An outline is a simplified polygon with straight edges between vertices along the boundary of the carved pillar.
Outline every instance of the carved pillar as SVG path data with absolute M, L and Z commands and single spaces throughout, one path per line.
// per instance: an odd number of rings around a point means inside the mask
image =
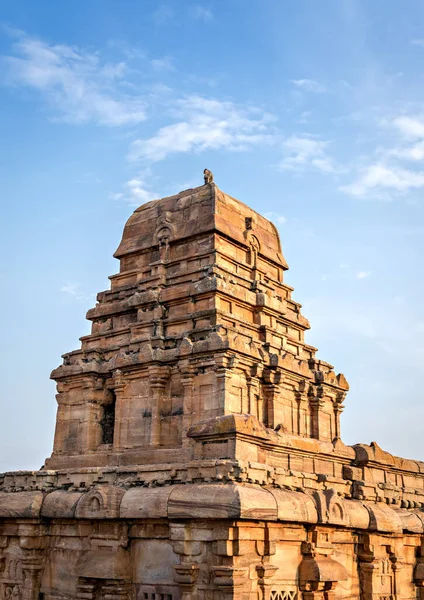
M 276 414 L 276 403 L 280 393 L 281 374 L 277 371 L 271 370 L 266 370 L 264 373 L 264 382 L 263 386 L 264 398 L 264 408 L 263 421 L 266 426 L 274 429 L 277 425 L 282 424 L 288 431 L 292 432 L 292 427 L 291 423 L 279 423 Z
M 270 528 L 266 524 L 263 529 L 263 540 L 256 540 L 256 553 L 260 556 L 262 561 L 261 564 L 256 566 L 256 570 L 258 577 L 258 591 L 260 600 L 269 600 L 273 584 L 272 579 L 278 569 L 278 567 L 270 563 L 271 557 L 276 554 L 276 542 L 272 538 L 275 536 L 270 535 Z
M 115 423 L 113 441 L 114 450 L 124 448 L 127 440 L 127 431 L 128 423 L 127 419 L 124 419 L 125 411 L 125 401 L 124 397 L 125 381 L 121 371 L 117 369 L 114 374 L 113 390 L 115 394 Z
M 310 434 L 312 438 L 320 439 L 321 431 L 321 415 L 322 409 L 324 405 L 324 401 L 322 398 L 322 388 L 316 388 L 316 391 L 311 387 L 308 394 L 309 398 L 310 414 L 311 426 L 311 430 Z
M 193 593 L 193 589 L 197 580 L 199 568 L 199 566 L 193 563 L 183 563 L 185 564 L 173 565 L 174 573 L 174 580 L 178 585 L 181 591 L 181 600 L 191 600 L 197 597 Z
M 380 539 L 376 539 L 375 546 L 378 550 L 378 554 L 374 553 L 374 548 L 371 544 L 371 535 L 364 535 L 358 551 L 360 589 L 361 593 L 360 600 L 375 600 L 375 598 L 390 598 L 394 600 L 397 596 L 397 593 L 404 590 L 398 589 L 398 572 L 403 565 L 399 561 L 391 545 L 382 545 Z
M 262 410 L 260 404 L 261 404 L 260 395 L 260 390 L 259 381 L 257 377 L 246 377 L 247 385 L 248 405 L 247 407 L 248 413 L 253 415 L 259 419 L 261 419 Z
M 219 408 L 223 409 L 223 413 L 225 414 L 228 412 L 226 399 L 230 392 L 229 387 L 232 376 L 232 370 L 222 366 L 218 366 L 216 369 L 217 395 L 218 399 L 218 404 Z
M 64 446 L 64 440 L 66 433 L 66 422 L 69 417 L 69 407 L 67 401 L 67 386 L 61 382 L 57 382 L 57 393 L 55 397 L 58 405 L 56 419 L 53 449 L 53 453 L 58 453 L 62 451 Z
M 24 582 L 21 596 L 22 600 L 38 600 L 39 596 L 42 572 L 44 565 L 44 557 L 34 556 L 22 559 L 22 570 Z
M 151 405 L 152 409 L 150 441 L 151 446 L 159 446 L 160 444 L 161 422 L 160 424 L 162 403 L 166 388 L 169 376 L 169 368 L 162 366 L 151 366 L 149 369 L 149 384 Z
M 213 583 L 217 590 L 221 592 L 223 600 L 232 600 L 238 597 L 240 592 L 240 588 L 244 587 L 248 579 L 248 567 L 224 566 L 215 566 L 211 568 L 213 576 Z
M 92 377 L 84 381 L 83 386 L 83 395 L 85 407 L 85 433 L 83 441 L 83 448 L 89 451 L 96 450 L 101 442 L 102 434 L 100 423 L 102 411 L 101 405 L 103 400 L 104 390 L 104 379 L 97 377 Z
M 261 595 L 259 596 L 260 600 L 269 600 L 272 587 L 272 578 L 278 569 L 279 568 L 275 566 L 270 564 L 262 564 L 256 566 L 256 570 L 258 575 L 258 585 Z
M 360 600 L 373 600 L 375 592 L 374 579 L 374 573 L 377 569 L 377 566 L 375 562 L 374 548 L 370 543 L 370 536 L 365 535 L 359 547 L 357 555 L 358 557 L 358 565 L 360 589 Z
M 182 444 L 184 448 L 189 445 L 190 441 L 186 434 L 192 424 L 193 410 L 193 391 L 194 369 L 188 365 L 182 365 L 182 373 L 181 382 L 183 386 L 183 395 L 184 393 L 183 402 L 183 425 Z
M 344 393 L 339 393 L 333 403 L 334 407 L 335 429 L 334 428 L 335 434 L 335 438 L 340 440 L 340 416 L 344 409 L 343 403 L 346 396 L 346 392 L 342 392 Z
M 303 379 L 299 385 L 299 390 L 295 391 L 295 396 L 297 404 L 297 417 L 296 421 L 297 435 L 304 437 L 309 436 L 309 423 L 308 414 L 309 412 L 308 397 L 306 389 L 306 383 Z
M 172 541 L 172 547 L 175 554 L 179 555 L 181 564 L 173 565 L 174 573 L 174 579 L 181 591 L 181 600 L 189 600 L 197 598 L 197 593 L 193 592 L 197 581 L 199 569 L 199 565 L 195 563 L 193 557 L 202 555 L 202 542 L 193 539 L 192 525 L 172 523 L 170 527 L 170 534 Z

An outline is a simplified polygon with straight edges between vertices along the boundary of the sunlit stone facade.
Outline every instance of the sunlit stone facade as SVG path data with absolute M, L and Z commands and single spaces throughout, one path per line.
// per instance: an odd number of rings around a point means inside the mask
M 53 453 L 41 471 L 4 473 L 0 490 L 0 598 L 30 600 L 191 600 L 330 600 L 334 599 L 393 600 L 424 598 L 424 553 L 423 538 L 424 463 L 393 457 L 374 444 L 347 446 L 340 439 L 340 416 L 348 389 L 346 378 L 316 356 L 317 350 L 303 340 L 309 325 L 284 278 L 287 267 L 277 231 L 271 222 L 209 183 L 142 206 L 129 218 L 115 256 L 120 262 L 119 273 L 111 277 L 111 289 L 98 294 L 96 306 L 86 314 L 92 325 L 91 334 L 81 339 L 81 349 L 65 354 L 63 364 L 51 374 L 57 383 L 58 409 Z

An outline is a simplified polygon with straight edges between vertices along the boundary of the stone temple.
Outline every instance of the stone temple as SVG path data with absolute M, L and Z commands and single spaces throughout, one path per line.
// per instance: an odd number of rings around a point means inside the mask
M 0 477 L 0 598 L 4 600 L 337 600 L 424 600 L 424 463 L 393 457 L 374 443 L 346 446 L 340 438 L 340 417 L 349 384 L 303 340 L 309 325 L 284 278 L 287 267 L 276 228 L 267 219 L 218 189 L 213 182 L 143 205 L 129 218 L 115 256 L 120 262 L 119 273 L 111 277 L 111 289 L 98 294 L 96 306 L 86 314 L 92 325 L 91 334 L 81 339 L 81 349 L 65 354 L 63 364 L 51 374 L 56 383 L 58 409 L 53 453 L 40 471 L 6 473 Z

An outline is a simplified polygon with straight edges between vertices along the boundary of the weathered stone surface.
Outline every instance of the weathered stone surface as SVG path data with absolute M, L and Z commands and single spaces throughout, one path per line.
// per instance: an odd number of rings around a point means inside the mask
M 41 471 L 6 473 L 0 477 L 0 598 L 30 600 L 190 600 L 325 600 L 348 599 L 374 600 L 424 598 L 424 463 L 391 456 L 375 443 L 346 446 L 340 439 L 340 415 L 349 386 L 344 376 L 317 357 L 317 350 L 305 342 L 304 333 L 310 327 L 283 276 L 287 267 L 276 228 L 268 220 L 218 189 L 209 175 L 204 186 L 143 205 L 129 218 L 115 256 L 120 260 L 120 273 L 111 277 L 111 289 L 98 294 L 96 306 L 86 313 L 93 327 L 79 349 L 64 355 L 63 364 L 51 374 L 57 382 L 58 409 L 53 453 Z
M 9 518 L 20 517 L 24 518 L 39 517 L 43 498 L 43 494 L 39 492 L 23 491 L 10 494 L 0 492 L 0 517 L 5 518 Z

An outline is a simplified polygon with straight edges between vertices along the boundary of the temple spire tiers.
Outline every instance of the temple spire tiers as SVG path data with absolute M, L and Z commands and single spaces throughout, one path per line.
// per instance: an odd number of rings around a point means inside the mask
M 287 267 L 275 225 L 216 186 L 211 171 L 204 169 L 204 185 L 142 206 L 129 218 L 115 256 L 121 266 L 86 317 L 92 322 L 91 333 L 81 339 L 81 348 L 63 356 L 63 364 L 51 374 L 57 383 L 57 418 L 53 453 L 41 471 L 0 474 L 0 600 L 253 600 L 424 599 L 424 464 L 391 456 L 374 443 L 346 446 L 341 440 L 340 417 L 349 386 L 303 337 L 310 326 L 284 277 Z
M 277 231 L 271 222 L 218 189 L 209 170 L 205 169 L 205 185 L 162 200 L 150 202 L 137 209 L 127 222 L 121 242 L 115 254 L 121 263 L 119 273 L 111 277 L 111 289 L 99 294 L 97 305 L 86 314 L 92 322 L 92 333 L 82 338 L 81 350 L 67 354 L 63 365 L 52 373 L 60 388 L 58 399 L 59 408 L 54 455 L 46 462 L 49 468 L 105 466 L 113 459 L 114 464 L 128 464 L 129 455 L 134 464 L 187 460 L 187 454 L 174 451 L 185 447 L 194 456 L 193 444 L 187 444 L 189 428 L 201 422 L 216 422 L 227 415 L 250 414 L 267 427 L 287 435 L 314 439 L 330 444 L 339 434 L 340 397 L 349 389 L 344 378 L 336 375 L 329 364 L 316 359 L 316 350 L 305 342 L 304 333 L 309 326 L 283 277 L 287 268 Z M 102 429 L 107 402 L 111 391 L 116 397 L 113 442 L 113 448 L 95 442 L 106 438 Z M 118 370 L 122 381 L 114 390 L 109 386 Z M 96 392 L 82 392 L 91 389 L 96 379 Z

